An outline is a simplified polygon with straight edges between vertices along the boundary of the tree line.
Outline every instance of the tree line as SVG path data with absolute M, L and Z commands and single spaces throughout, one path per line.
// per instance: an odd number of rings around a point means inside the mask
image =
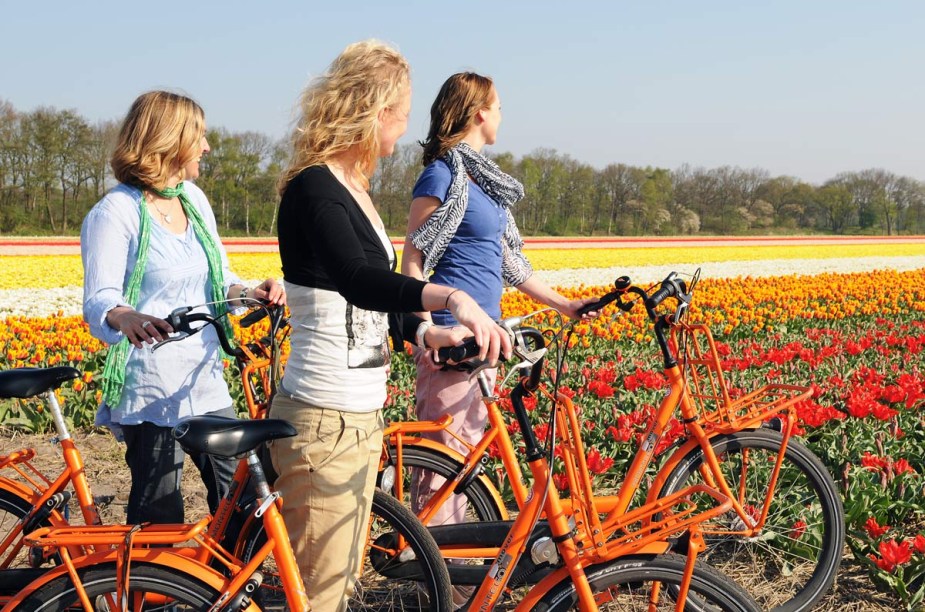
M 490 152 L 501 168 L 524 183 L 526 198 L 515 206 L 515 217 L 524 235 L 730 235 L 779 233 L 876 234 L 925 234 L 925 183 L 881 169 L 841 173 L 817 186 L 788 176 L 774 176 L 760 168 L 682 166 L 674 170 L 614 163 L 599 169 L 551 149 L 539 149 L 519 158 L 507 152 Z M 114 183 L 108 162 L 118 129 L 117 121 L 89 122 L 74 111 L 44 107 L 28 112 L 17 111 L 10 103 L 0 100 L 0 235 L 76 234 L 84 215 Z M 233 132 L 219 128 L 207 133 L 212 152 L 202 158 L 199 185 L 209 197 L 224 235 L 276 235 L 277 180 L 286 162 L 288 144 L 258 132 Z M 418 144 L 398 145 L 393 155 L 380 161 L 370 189 L 388 231 L 404 234 L 412 188 L 421 168 Z

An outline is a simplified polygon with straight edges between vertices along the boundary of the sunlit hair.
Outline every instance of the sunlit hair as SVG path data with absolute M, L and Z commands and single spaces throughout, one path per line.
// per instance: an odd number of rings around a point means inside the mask
M 443 84 L 431 108 L 431 119 L 429 131 L 426 139 L 420 142 L 423 148 L 422 162 L 425 166 L 442 157 L 450 149 L 462 140 L 475 122 L 476 115 L 479 111 L 489 107 L 492 101 L 493 81 L 488 77 L 469 72 L 453 74 Z
M 292 155 L 289 167 L 282 175 L 278 188 L 281 195 L 291 179 L 308 167 L 326 163 L 336 156 L 354 147 L 357 154 L 355 168 L 356 174 L 366 180 L 374 174 L 379 154 L 379 113 L 384 109 L 395 106 L 410 87 L 410 68 L 405 58 L 396 50 L 378 41 L 368 40 L 349 45 L 331 64 L 325 73 L 312 81 L 302 94 L 300 101 L 301 114 L 291 137 Z
M 133 103 L 121 126 L 116 146 L 110 162 L 116 179 L 123 183 L 130 184 L 140 188 L 152 188 L 163 189 L 171 175 L 182 169 L 200 153 L 199 145 L 205 131 L 204 111 L 195 101 L 185 96 L 165 91 L 152 91 L 140 95 Z

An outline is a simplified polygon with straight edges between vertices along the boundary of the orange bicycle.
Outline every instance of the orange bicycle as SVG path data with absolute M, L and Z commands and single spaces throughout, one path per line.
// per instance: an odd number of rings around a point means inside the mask
M 794 404 L 810 395 L 807 388 L 772 384 L 735 399 L 730 397 L 709 328 L 683 322 L 697 278 L 688 288 L 672 273 L 651 296 L 624 277 L 615 282 L 615 290 L 588 308 L 598 309 L 614 301 L 623 312 L 632 309 L 634 302 L 624 301 L 626 295 L 660 302 L 665 291 L 679 296 L 679 309 L 671 316 L 657 316 L 647 302 L 646 309 L 655 328 L 672 392 L 666 399 L 679 409 L 686 434 L 667 453 L 647 492 L 646 502 L 667 496 L 692 483 L 703 483 L 720 490 L 732 500 L 732 508 L 701 527 L 709 545 L 703 556 L 715 566 L 745 583 L 760 576 L 760 583 L 749 587 L 764 609 L 791 612 L 810 609 L 832 585 L 840 562 L 845 532 L 841 501 L 835 484 L 819 459 L 792 436 L 795 419 Z M 387 430 L 381 479 L 384 488 L 417 509 L 423 522 L 434 525 L 433 517 L 458 494 L 467 500 L 467 521 L 496 521 L 508 518 L 502 498 L 485 471 L 488 450 L 494 443 L 518 508 L 523 509 L 529 491 L 523 482 L 519 458 L 493 390 L 479 377 L 490 426 L 483 438 L 470 448 L 466 456 L 417 435 L 423 431 L 446 428 L 450 421 L 392 423 Z M 628 509 L 631 490 L 625 484 L 617 496 L 597 497 L 599 510 Z M 410 470 L 432 471 L 437 488 L 422 495 L 413 489 Z M 454 584 L 471 583 L 472 567 L 449 566 Z M 577 418 L 571 399 L 560 394 L 555 399 L 569 419 Z M 632 469 L 645 462 L 640 451 Z M 563 506 L 569 511 L 571 500 L 563 500 Z
M 193 526 L 147 526 L 139 532 L 133 527 L 98 526 L 99 520 L 78 450 L 71 439 L 53 389 L 80 374 L 71 367 L 0 372 L 0 397 L 29 397 L 44 393 L 64 451 L 65 469 L 53 483 L 30 464 L 34 451 L 21 451 L 1 460 L 0 464 L 16 472 L 20 479 L 0 477 L 0 508 L 11 520 L 3 520 L 3 555 L 0 570 L 0 597 L 25 605 L 24 593 L 56 591 L 78 593 L 62 586 L 67 580 L 76 585 L 77 569 L 111 561 L 112 547 L 119 545 L 117 557 L 154 563 L 150 553 L 133 554 L 151 544 L 175 544 L 191 541 L 185 548 L 166 551 L 196 560 L 194 566 L 187 563 L 178 566 L 188 572 L 207 565 L 203 577 L 213 587 L 220 583 L 233 598 L 245 593 L 299 610 L 303 589 L 289 567 L 291 555 L 282 523 L 277 518 L 278 495 L 260 489 L 265 477 L 252 451 L 239 465 L 227 495 L 222 499 L 213 520 L 205 519 Z M 374 539 L 381 533 L 399 534 L 408 546 L 404 555 L 415 554 L 421 561 L 417 572 L 400 580 L 387 579 L 370 567 L 350 603 L 350 609 L 390 609 L 399 601 L 429 599 L 434 610 L 449 609 L 450 593 L 446 569 L 431 538 L 409 510 L 381 492 L 374 499 L 375 518 L 369 527 Z M 276 355 L 277 331 L 284 326 L 281 309 L 271 313 L 271 336 L 248 347 L 231 347 L 213 317 L 184 308 L 174 312 L 169 320 L 174 329 L 188 335 L 202 330 L 191 326 L 198 321 L 216 327 L 225 351 L 247 362 L 244 373 Z M 249 444 L 267 428 L 279 434 L 280 429 L 233 420 L 229 423 L 211 423 L 224 428 L 243 427 L 233 430 Z M 70 527 L 67 520 L 68 484 L 76 491 L 88 527 Z M 387 571 L 398 552 L 382 544 L 370 548 L 379 568 Z M 261 587 L 259 578 L 245 581 L 245 572 L 253 573 L 254 567 L 272 571 L 273 579 Z M 253 449 L 222 444 L 220 450 L 238 455 Z M 186 445 L 198 449 L 201 436 L 187 434 Z M 49 558 L 63 564 L 50 572 L 40 564 Z M 248 493 L 248 482 L 256 483 L 257 499 Z M 23 535 L 39 527 L 46 527 L 25 541 Z M 267 564 L 270 552 L 285 561 Z M 226 435 L 216 431 L 209 439 L 221 440 Z M 216 571 L 230 582 L 217 583 Z M 165 563 L 179 561 L 174 557 L 164 556 Z M 189 426 L 205 427 L 194 419 Z M 93 575 L 102 580 L 102 572 L 94 570 Z M 264 376 L 262 385 L 273 385 Z M 147 568 L 141 574 L 160 571 Z M 61 595 L 56 601 L 65 601 L 68 595 Z M 35 579 L 26 592 L 19 592 Z M 30 561 L 33 568 L 23 568 Z
M 429 527 L 449 564 L 456 585 L 470 585 L 476 589 L 467 603 L 470 610 L 490 610 L 509 603 L 515 610 L 628 610 L 758 610 L 748 594 L 721 574 L 696 560 L 704 545 L 700 525 L 727 512 L 733 505 L 728 496 L 704 484 L 693 485 L 632 510 L 627 509 L 653 453 L 653 441 L 665 432 L 684 385 L 675 364 L 670 395 L 662 403 L 616 501 L 609 500 L 603 508 L 594 493 L 581 437 L 582 425 L 563 402 L 551 401 L 548 439 L 561 441 L 557 446 L 542 447 L 524 400 L 540 390 L 546 355 L 546 337 L 537 329 L 525 326 L 520 318 L 501 323 L 512 332 L 515 357 L 521 361 L 510 370 L 526 372 L 510 394 L 512 410 L 523 437 L 523 451 L 532 481 L 515 520 L 468 523 Z M 561 463 L 571 499 L 563 500 L 552 478 L 552 465 Z M 477 353 L 477 348 L 470 344 L 440 352 L 456 361 Z M 475 364 L 475 373 L 483 387 L 488 386 L 483 364 Z

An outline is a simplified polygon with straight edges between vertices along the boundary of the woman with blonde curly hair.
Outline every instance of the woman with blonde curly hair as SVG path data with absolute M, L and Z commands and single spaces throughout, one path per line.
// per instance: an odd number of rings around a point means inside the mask
M 396 50 L 373 40 L 349 45 L 321 76 L 311 83 L 301 98 L 301 117 L 292 136 L 293 159 L 280 184 L 279 247 L 291 315 L 291 352 L 280 388 L 271 405 L 271 416 L 291 421 L 300 432 L 296 437 L 272 442 L 269 453 L 279 477 L 275 486 L 284 498 L 283 513 L 307 589 L 316 610 L 342 610 L 359 572 L 381 448 L 386 382 L 390 356 L 387 338 L 390 330 L 396 336 L 430 347 L 451 346 L 473 333 L 482 349 L 482 358 L 496 359 L 500 351 L 510 352 L 509 338 L 465 292 L 397 274 L 395 253 L 367 189 L 378 158 L 390 155 L 407 126 L 411 103 L 410 70 L 406 61 Z M 407 313 L 448 308 L 464 327 L 436 328 L 414 316 L 391 317 L 385 313 Z
M 173 331 L 164 318 L 178 306 L 208 304 L 215 315 L 228 310 L 222 300 L 255 297 L 283 303 L 282 287 L 273 278 L 250 290 L 231 273 L 208 199 L 191 181 L 198 177 L 200 157 L 209 151 L 202 108 L 188 97 L 164 91 L 152 91 L 137 97 L 124 121 L 110 163 L 119 182 L 88 214 L 82 225 L 81 250 L 84 272 L 84 317 L 93 335 L 110 345 L 103 374 L 103 397 L 96 423 L 109 426 L 126 442 L 126 459 L 132 479 L 127 508 L 127 522 L 134 524 L 145 522 L 182 523 L 184 515 L 180 484 L 184 455 L 170 432 L 182 417 L 208 413 L 234 417 L 233 403 L 223 378 L 223 364 L 217 335 L 211 328 L 181 343 L 168 344 L 156 352 L 143 349 Z M 191 456 L 207 486 L 209 508 L 214 511 L 234 471 L 236 462 L 196 454 Z

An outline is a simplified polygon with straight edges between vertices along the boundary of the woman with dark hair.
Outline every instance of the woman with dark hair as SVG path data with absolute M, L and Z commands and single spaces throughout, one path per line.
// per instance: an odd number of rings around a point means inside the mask
M 483 154 L 482 148 L 495 143 L 501 119 L 501 103 L 491 78 L 468 72 L 452 75 L 442 86 L 432 106 L 430 127 L 426 140 L 422 142 L 424 169 L 414 188 L 402 261 L 402 273 L 464 290 L 493 318 L 501 318 L 500 303 L 504 284 L 513 286 L 532 298 L 553 307 L 572 318 L 579 318 L 578 309 L 590 300 L 570 301 L 534 276 L 510 208 L 524 196 L 523 186 Z M 426 435 L 465 454 L 467 450 L 456 436 L 473 443 L 482 437 L 488 415 L 477 382 L 464 372 L 438 370 L 423 346 L 414 352 L 418 375 L 416 383 L 416 410 L 419 419 L 432 421 L 447 413 L 454 417 L 448 430 Z M 466 509 L 464 496 L 458 495 L 449 500 L 431 520 L 430 525 L 463 522 Z M 413 502 L 419 506 L 443 483 L 428 473 L 416 473 L 412 483 Z M 454 314 L 444 309 L 431 313 L 433 323 L 443 326 L 456 324 Z
M 127 444 L 125 457 L 132 479 L 127 508 L 127 523 L 182 523 L 184 511 L 180 485 L 184 455 L 172 437 L 172 428 L 184 417 L 207 413 L 235 417 L 232 401 L 223 377 L 223 362 L 216 332 L 210 328 L 181 343 L 166 344 L 156 352 L 144 349 L 173 331 L 163 318 L 179 306 L 206 304 L 215 316 L 227 312 L 225 300 L 264 299 L 284 304 L 283 287 L 271 278 L 251 290 L 231 273 L 209 202 L 203 192 L 191 182 L 198 177 L 200 158 L 209 151 L 204 114 L 200 106 L 190 98 L 166 91 L 152 91 L 137 97 L 122 125 L 110 164 L 119 183 L 96 204 L 82 223 L 81 252 L 84 269 L 84 318 L 94 336 L 110 345 L 102 377 L 103 397 L 96 424 L 109 426 Z M 236 462 L 191 454 L 207 488 L 209 506 L 213 513 L 232 476 Z

